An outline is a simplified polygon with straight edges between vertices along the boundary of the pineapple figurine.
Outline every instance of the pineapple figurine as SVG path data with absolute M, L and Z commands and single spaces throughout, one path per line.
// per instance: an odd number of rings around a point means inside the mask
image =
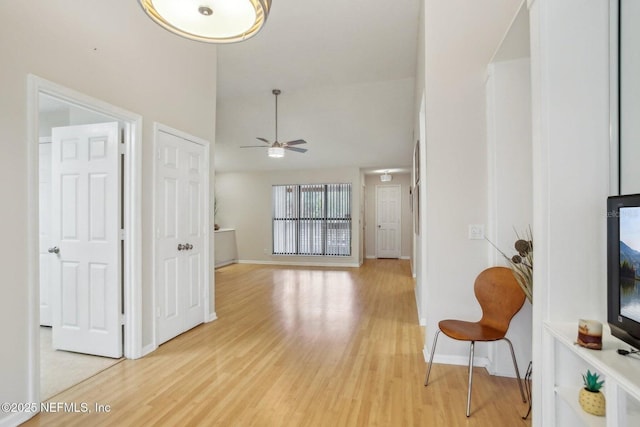
M 582 375 L 584 384 L 585 387 L 580 390 L 579 397 L 579 402 L 583 410 L 588 413 L 598 416 L 604 416 L 606 407 L 605 398 L 604 396 L 600 391 L 605 381 L 598 381 L 600 377 L 597 373 L 591 373 L 589 369 L 585 375 Z

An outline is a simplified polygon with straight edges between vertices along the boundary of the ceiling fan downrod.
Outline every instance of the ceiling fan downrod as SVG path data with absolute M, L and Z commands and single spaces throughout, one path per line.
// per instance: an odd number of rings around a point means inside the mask
M 275 142 L 278 142 L 278 96 L 281 92 L 281 90 L 277 89 L 273 89 L 272 92 L 275 96 Z

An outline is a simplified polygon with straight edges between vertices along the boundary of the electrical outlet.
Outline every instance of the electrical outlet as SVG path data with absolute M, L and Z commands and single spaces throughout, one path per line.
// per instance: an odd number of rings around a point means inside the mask
M 484 239 L 484 225 L 482 224 L 470 224 L 468 227 L 468 238 L 471 240 L 480 240 Z

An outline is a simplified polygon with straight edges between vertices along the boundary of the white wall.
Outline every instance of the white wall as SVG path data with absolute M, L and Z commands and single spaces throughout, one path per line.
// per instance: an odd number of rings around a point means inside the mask
M 12 244 L 0 247 L 0 259 L 3 275 L 0 321 L 3 343 L 0 359 L 0 402 L 29 402 L 37 399 L 28 376 L 37 374 L 32 371 L 28 355 L 30 318 L 37 296 L 28 292 L 28 257 L 38 255 L 27 253 L 29 207 L 27 155 L 27 145 L 38 141 L 27 141 L 27 74 L 33 74 L 143 116 L 144 120 L 143 137 L 142 258 L 143 314 L 143 345 L 150 343 L 152 338 L 151 288 L 151 223 L 143 219 L 151 217 L 152 176 L 151 171 L 152 123 L 156 121 L 215 142 L 216 47 L 188 41 L 170 34 L 150 21 L 141 10 L 137 2 L 127 1 L 99 2 L 80 2 L 69 0 L 52 0 L 45 2 L 1 2 L 0 53 L 2 64 L 0 68 L 0 139 L 2 146 L 0 161 L 0 199 L 10 201 L 11 209 L 3 209 L 1 227 L 4 239 Z M 16 424 L 23 415 L 0 413 L 0 425 Z
M 438 321 L 447 318 L 478 320 L 481 314 L 473 293 L 473 285 L 476 275 L 487 267 L 487 243 L 482 240 L 468 240 L 468 224 L 488 224 L 488 181 L 486 139 L 485 90 L 486 67 L 516 12 L 520 2 L 516 0 L 491 0 L 482 2 L 425 0 L 425 25 L 426 159 L 426 225 L 423 229 L 426 234 L 426 253 L 422 252 L 420 261 L 425 263 L 424 301 L 426 321 L 426 350 L 430 350 Z M 436 361 L 466 364 L 468 360 L 468 343 L 456 342 L 445 337 L 438 344 Z M 487 355 L 487 347 L 479 345 L 476 352 L 480 360 Z
M 607 1 L 558 0 L 530 0 L 531 31 L 533 162 L 533 189 L 535 264 L 533 320 L 534 405 L 533 421 L 536 426 L 554 425 L 555 405 L 553 373 L 554 365 L 547 352 L 543 321 L 576 321 L 580 318 L 592 318 L 606 322 L 606 200 L 609 193 L 609 18 Z
M 488 238 L 509 256 L 517 253 L 514 248 L 516 233 L 521 237 L 525 236 L 532 224 L 532 157 L 530 59 L 524 58 L 512 60 L 495 62 L 489 65 L 489 78 L 487 82 L 488 118 L 489 188 L 489 220 L 486 232 Z M 531 358 L 532 336 L 531 314 L 532 304 L 527 302 L 512 320 L 507 336 L 512 341 L 520 369 L 525 370 Z M 513 364 L 506 344 L 497 342 L 492 347 L 490 372 L 507 376 L 514 376 Z M 490 264 L 510 266 L 494 247 L 488 247 Z
M 407 173 L 392 174 L 393 177 L 391 185 L 401 185 L 401 257 L 408 259 L 412 256 L 411 252 L 413 247 L 413 220 L 410 208 L 410 198 L 409 189 L 411 182 L 411 175 Z M 366 175 L 365 181 L 366 185 L 365 208 L 365 256 L 368 258 L 376 258 L 376 235 L 377 231 L 376 214 L 376 186 L 385 185 L 380 180 L 378 175 Z
M 419 196 L 420 214 L 418 229 L 414 228 L 414 237 L 412 265 L 412 269 L 415 276 L 415 291 L 417 308 L 420 325 L 426 325 L 427 288 L 426 273 L 426 234 L 424 230 L 426 226 L 426 211 L 426 194 L 429 183 L 426 179 L 426 167 L 421 167 L 421 188 L 412 190 Z M 426 159 L 426 100 L 425 91 L 426 75 L 425 68 L 426 48 L 425 25 L 425 2 L 422 0 L 419 20 L 416 59 L 416 81 L 414 97 L 414 121 L 413 125 L 414 135 L 417 140 L 421 156 Z M 415 176 L 415 154 L 414 156 L 412 178 L 415 182 L 418 177 Z M 420 160 L 425 166 L 426 161 Z
M 218 207 L 217 222 L 222 228 L 232 228 L 236 230 L 238 261 L 245 262 L 321 265 L 344 265 L 359 266 L 360 246 L 359 202 L 361 189 L 360 172 L 358 168 L 341 168 L 337 169 L 299 170 L 295 171 L 231 172 L 216 174 L 216 194 Z M 352 254 L 348 257 L 293 256 L 272 255 L 272 185 L 295 184 L 308 184 L 311 183 L 352 183 Z M 266 153 L 262 153 L 266 158 Z
M 637 118 L 640 114 L 640 104 L 638 100 L 640 93 L 640 57 L 637 53 L 640 40 L 640 28 L 637 24 L 637 20 L 640 15 L 640 2 L 636 0 L 625 0 L 621 1 L 620 67 L 621 81 L 623 88 L 620 93 L 620 100 L 621 104 L 620 111 L 621 118 L 620 135 L 620 171 L 621 179 L 620 194 L 633 194 L 640 193 L 640 169 L 637 165 L 640 154 L 640 122 Z

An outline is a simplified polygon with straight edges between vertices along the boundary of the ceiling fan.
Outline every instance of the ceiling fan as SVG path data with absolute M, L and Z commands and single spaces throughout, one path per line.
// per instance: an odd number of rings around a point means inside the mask
M 307 152 L 306 148 L 294 147 L 297 145 L 306 144 L 306 140 L 300 139 L 280 143 L 278 140 L 278 104 L 277 97 L 282 92 L 278 89 L 273 89 L 272 92 L 275 96 L 275 140 L 272 144 L 267 138 L 257 137 L 258 140 L 262 141 L 268 145 L 241 146 L 240 148 L 268 148 L 268 153 L 269 157 L 284 157 L 285 150 L 288 150 L 301 153 Z

